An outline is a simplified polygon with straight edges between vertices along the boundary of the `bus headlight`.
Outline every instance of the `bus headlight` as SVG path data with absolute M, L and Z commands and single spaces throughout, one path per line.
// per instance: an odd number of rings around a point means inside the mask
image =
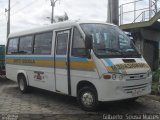
M 116 80 L 116 76 L 117 78 L 116 74 L 113 74 L 112 77 L 113 80 Z

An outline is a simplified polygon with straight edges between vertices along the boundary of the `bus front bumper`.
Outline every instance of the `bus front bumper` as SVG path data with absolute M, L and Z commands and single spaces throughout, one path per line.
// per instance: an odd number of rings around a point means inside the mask
M 119 81 L 109 80 L 111 81 L 104 80 L 100 80 L 99 84 L 97 85 L 99 85 L 97 90 L 98 94 L 98 100 L 103 102 L 108 101 L 114 101 L 127 99 L 132 98 L 143 96 L 151 93 L 151 89 L 152 77 L 147 77 L 149 78 L 139 80 L 127 81 Z

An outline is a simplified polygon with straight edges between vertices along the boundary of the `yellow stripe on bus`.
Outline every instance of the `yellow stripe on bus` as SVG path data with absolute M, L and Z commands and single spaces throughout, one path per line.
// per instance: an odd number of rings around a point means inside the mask
M 21 59 L 16 59 L 18 60 L 12 59 L 6 59 L 6 63 L 8 64 L 12 64 L 25 65 L 41 66 L 46 67 L 54 67 L 54 60 L 31 60 L 27 61 L 26 59 L 26 61 Z M 84 61 L 86 62 L 82 61 L 83 62 L 79 61 L 71 61 L 70 64 L 70 68 L 73 69 L 88 70 L 93 70 L 95 69 L 95 65 L 93 61 Z M 56 65 L 55 67 L 60 68 L 66 68 L 66 61 L 64 60 L 57 60 L 55 61 Z

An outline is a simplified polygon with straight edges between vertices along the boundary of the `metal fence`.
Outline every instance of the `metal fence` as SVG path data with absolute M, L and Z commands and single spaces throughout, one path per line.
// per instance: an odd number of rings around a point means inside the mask
M 160 0 L 135 0 L 135 1 L 127 3 L 120 5 L 119 10 L 120 11 L 119 16 L 120 25 L 130 23 L 141 22 L 150 20 L 156 13 L 160 11 Z

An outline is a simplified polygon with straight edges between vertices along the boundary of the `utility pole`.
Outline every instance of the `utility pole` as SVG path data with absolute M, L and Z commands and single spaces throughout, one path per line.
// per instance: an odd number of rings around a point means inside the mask
M 7 27 L 7 40 L 10 33 L 10 0 L 8 0 L 8 8 L 7 12 L 8 10 L 8 14 Z
M 152 13 L 152 0 L 149 0 L 149 21 L 151 19 Z
M 119 25 L 119 0 L 108 0 L 108 11 L 107 22 L 112 23 L 118 25 Z
M 53 1 L 55 0 L 51 0 L 52 11 L 51 16 L 51 24 L 53 24 L 54 20 L 54 10 L 55 4 L 58 0 Z
M 54 18 L 54 0 L 51 0 L 52 11 L 51 16 L 51 24 L 53 24 Z

